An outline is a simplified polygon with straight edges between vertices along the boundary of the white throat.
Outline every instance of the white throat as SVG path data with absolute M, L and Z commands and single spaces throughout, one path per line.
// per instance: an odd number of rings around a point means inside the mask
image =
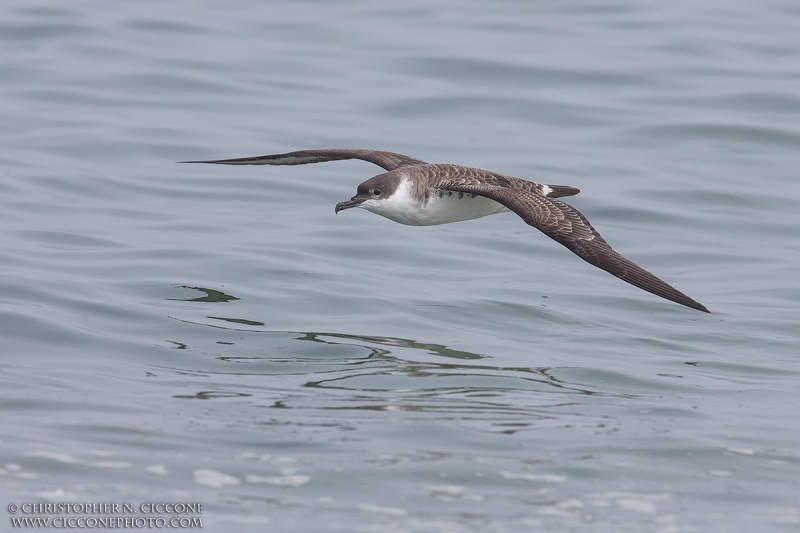
M 402 224 L 419 226 L 444 224 L 477 218 L 508 211 L 505 207 L 493 200 L 480 196 L 474 196 L 464 193 L 432 190 L 427 202 L 414 196 L 411 182 L 409 178 L 404 178 L 390 197 L 378 200 L 370 199 L 363 202 L 359 207 Z

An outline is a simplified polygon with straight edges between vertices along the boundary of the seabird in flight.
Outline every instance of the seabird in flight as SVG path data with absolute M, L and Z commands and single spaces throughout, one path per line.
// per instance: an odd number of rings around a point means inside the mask
M 587 262 L 639 288 L 666 299 L 694 309 L 709 313 L 707 308 L 616 252 L 611 247 L 580 212 L 557 198 L 577 195 L 580 189 L 567 186 L 541 184 L 480 169 L 448 164 L 430 164 L 418 159 L 395 153 L 368 149 L 319 149 L 244 158 L 185 162 L 239 165 L 296 165 L 340 160 L 357 159 L 373 163 L 388 171 L 360 183 L 355 196 L 336 205 L 335 212 L 358 207 L 403 224 L 417 226 L 444 224 L 477 218 L 512 210 L 527 223 L 561 244 Z

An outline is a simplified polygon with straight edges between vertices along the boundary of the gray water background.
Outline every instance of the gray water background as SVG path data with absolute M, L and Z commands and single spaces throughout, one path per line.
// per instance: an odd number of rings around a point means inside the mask
M 200 501 L 205 531 L 492 531 L 797 531 L 800 527 L 800 184 L 800 6 L 795 2 L 454 2 L 129 2 L 8 0 L 0 9 L 0 490 L 2 503 Z M 229 167 L 174 164 L 179 160 L 247 156 L 318 147 L 364 147 L 397 151 L 428 161 L 462 164 L 583 190 L 568 202 L 580 209 L 616 249 L 712 309 L 709 316 L 654 297 L 593 268 L 510 213 L 439 227 L 406 227 L 357 209 L 334 215 L 333 206 L 381 168 L 357 161 L 290 167 Z

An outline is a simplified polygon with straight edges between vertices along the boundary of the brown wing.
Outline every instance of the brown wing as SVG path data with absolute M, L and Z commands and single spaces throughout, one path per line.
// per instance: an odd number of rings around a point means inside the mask
M 558 200 L 544 196 L 534 187 L 524 190 L 485 183 L 485 178 L 478 180 L 472 177 L 446 180 L 440 183 L 439 189 L 476 194 L 495 200 L 516 213 L 527 223 L 563 245 L 589 263 L 633 285 L 658 296 L 700 311 L 711 312 L 705 307 L 613 250 L 610 246 L 577 209 Z
M 435 164 L 427 166 L 424 170 L 429 177 L 438 181 L 444 180 L 462 185 L 493 186 L 521 191 L 531 192 L 537 195 L 546 196 L 553 198 L 576 195 L 580 193 L 579 189 L 573 187 L 560 185 L 547 185 L 475 168 L 449 164 Z M 419 173 L 424 171 L 420 168 Z
M 298 165 L 340 160 L 357 159 L 366 161 L 377 165 L 388 171 L 404 167 L 427 164 L 420 160 L 400 154 L 376 150 L 360 149 L 319 149 L 317 150 L 305 150 L 279 154 L 231 159 L 195 161 L 184 161 L 180 163 L 205 163 L 239 165 Z

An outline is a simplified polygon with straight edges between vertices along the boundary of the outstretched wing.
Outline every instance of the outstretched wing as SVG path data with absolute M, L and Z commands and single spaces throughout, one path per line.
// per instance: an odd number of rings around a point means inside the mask
M 589 263 L 639 288 L 666 299 L 700 311 L 710 312 L 706 307 L 676 289 L 613 250 L 610 246 L 577 209 L 556 199 L 544 196 L 533 187 L 529 190 L 505 187 L 486 183 L 484 179 L 472 177 L 461 178 L 456 177 L 439 183 L 439 189 L 476 194 L 497 201 L 520 216 L 524 221 L 558 242 Z
M 184 161 L 180 163 L 205 163 L 239 165 L 298 165 L 340 160 L 357 159 L 366 161 L 377 165 L 388 171 L 404 167 L 427 164 L 424 161 L 397 153 L 365 149 L 319 149 L 315 150 L 305 150 L 279 154 L 231 159 L 195 161 Z

